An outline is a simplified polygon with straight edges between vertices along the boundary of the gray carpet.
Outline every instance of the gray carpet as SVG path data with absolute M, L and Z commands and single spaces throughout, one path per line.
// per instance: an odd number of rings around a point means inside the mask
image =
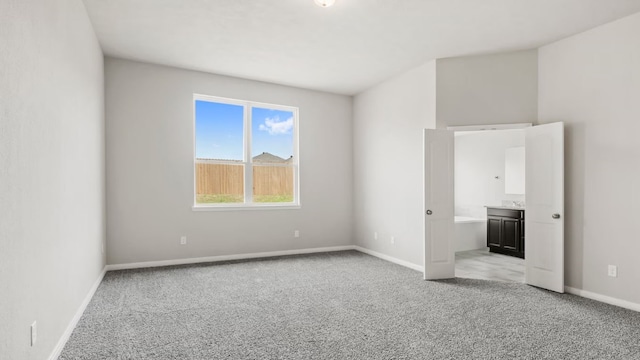
M 570 295 L 561 295 L 520 284 L 466 279 L 432 282 L 422 281 L 421 273 L 354 251 L 276 258 L 249 261 L 108 272 L 62 353 L 60 360 L 77 359 L 599 359 L 640 359 L 640 313 L 635 312 Z

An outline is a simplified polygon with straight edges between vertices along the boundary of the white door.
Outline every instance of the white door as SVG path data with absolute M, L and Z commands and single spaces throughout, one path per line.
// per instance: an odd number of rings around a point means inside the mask
M 562 293 L 564 292 L 564 151 L 563 122 L 530 127 L 525 130 L 525 143 L 526 147 L 525 164 L 525 202 L 526 206 L 525 219 L 525 243 L 526 271 L 525 280 L 527 284 Z
M 425 129 L 424 134 L 424 167 L 425 201 L 424 214 L 425 218 L 424 267 L 424 279 L 429 280 L 455 278 L 454 228 L 454 140 L 453 131 Z

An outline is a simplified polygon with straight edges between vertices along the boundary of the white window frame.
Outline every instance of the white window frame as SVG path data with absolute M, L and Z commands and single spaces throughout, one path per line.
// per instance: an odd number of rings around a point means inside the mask
M 300 197 L 299 164 L 299 111 L 297 107 L 242 100 L 199 94 L 193 94 L 193 203 L 192 210 L 197 211 L 225 211 L 234 210 L 297 209 L 301 207 Z M 201 204 L 197 203 L 196 164 L 203 161 L 197 161 L 196 154 L 196 104 L 197 100 L 243 106 L 244 123 L 243 146 L 243 162 L 219 160 L 205 160 L 206 163 L 230 165 L 244 165 L 244 203 L 219 203 Z M 294 117 L 293 136 L 293 162 L 289 164 L 268 164 L 268 166 L 280 166 L 285 167 L 292 166 L 294 175 L 294 201 L 287 203 L 253 203 L 253 162 L 251 154 L 252 132 L 252 109 L 255 107 L 292 112 Z

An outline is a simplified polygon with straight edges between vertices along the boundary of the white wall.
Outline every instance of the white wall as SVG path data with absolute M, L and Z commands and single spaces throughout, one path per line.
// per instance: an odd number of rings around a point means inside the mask
M 455 215 L 465 216 L 486 219 L 486 205 L 501 205 L 503 200 L 524 201 L 524 195 L 505 194 L 505 152 L 508 148 L 524 146 L 524 132 L 520 130 L 502 130 L 498 131 L 487 131 L 455 136 Z
M 356 244 L 415 264 L 422 264 L 423 231 L 424 221 L 423 208 L 424 200 L 423 177 L 423 128 L 435 128 L 435 62 L 430 62 L 391 79 L 355 97 L 354 102 L 354 154 L 354 184 L 356 231 Z M 395 236 L 395 246 L 390 243 L 390 236 Z M 373 238 L 374 231 L 378 233 L 378 240 Z
M 115 264 L 336 246 L 352 244 L 352 192 L 353 180 L 352 157 L 352 101 L 349 97 L 123 60 L 106 58 L 107 167 L 108 263 Z M 300 125 L 300 172 L 302 208 L 297 210 L 261 210 L 198 212 L 192 211 L 194 185 L 193 166 L 193 93 L 218 96 L 299 107 Z M 180 235 L 188 236 L 188 246 L 179 246 Z M 300 230 L 300 238 L 293 238 L 294 230 Z
M 640 13 L 541 48 L 539 52 L 540 91 L 539 96 L 540 123 L 564 121 L 566 126 L 565 145 L 565 196 L 566 282 L 570 286 L 640 304 L 640 263 L 637 258 L 640 251 L 637 225 L 640 214 L 640 145 L 637 138 L 640 133 L 640 42 Z M 610 263 L 619 266 L 619 278 L 607 278 L 607 267 Z
M 103 57 L 82 2 L 78 0 L 10 0 L 0 2 L 0 259 L 0 358 L 22 360 L 48 358 L 103 269 L 105 262 L 102 247 L 105 227 L 104 158 Z M 38 336 L 34 347 L 29 346 L 30 324 L 37 320 Z
M 474 125 L 516 123 L 535 123 L 537 118 L 537 49 L 516 52 L 476 56 L 441 59 L 437 59 L 437 128 L 455 125 Z

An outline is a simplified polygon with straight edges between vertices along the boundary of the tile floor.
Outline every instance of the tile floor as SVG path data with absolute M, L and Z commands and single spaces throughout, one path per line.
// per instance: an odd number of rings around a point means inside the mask
M 456 277 L 513 282 L 524 283 L 525 263 L 524 259 L 489 252 L 488 248 L 466 251 L 456 253 Z

